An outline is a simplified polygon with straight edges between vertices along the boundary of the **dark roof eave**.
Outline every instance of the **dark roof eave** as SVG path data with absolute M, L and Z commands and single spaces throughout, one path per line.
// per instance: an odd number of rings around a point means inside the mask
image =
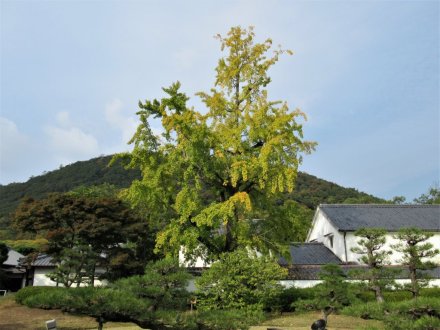
M 342 229 L 338 228 L 338 232 L 355 232 L 359 229 Z M 440 229 L 425 229 L 422 231 L 427 232 L 440 232 Z M 398 230 L 387 230 L 388 233 L 396 232 L 397 234 Z M 361 227 L 364 228 L 379 228 L 377 227 Z M 404 227 L 401 229 L 408 228 L 412 228 L 410 227 Z

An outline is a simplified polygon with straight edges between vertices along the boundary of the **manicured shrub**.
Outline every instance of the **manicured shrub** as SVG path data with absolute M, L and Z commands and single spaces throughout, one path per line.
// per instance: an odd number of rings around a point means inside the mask
M 374 300 L 374 301 L 363 303 L 352 305 L 347 307 L 342 310 L 342 314 L 351 316 L 358 317 L 365 319 L 373 319 L 382 320 L 384 316 L 384 304 L 378 303 Z
M 434 287 L 436 288 L 425 288 L 421 290 L 420 295 L 422 297 L 435 297 L 439 298 L 440 296 L 440 288 L 438 287 Z
M 108 321 L 127 322 L 132 322 L 145 329 L 165 329 L 184 330 L 197 329 L 195 321 L 191 321 L 195 317 L 185 317 L 185 311 L 188 294 L 185 289 L 189 275 L 181 269 L 174 260 L 162 260 L 148 265 L 144 276 L 135 276 L 115 282 L 112 286 L 102 287 L 63 288 L 45 287 L 32 287 L 24 289 L 17 294 L 17 302 L 36 308 L 53 309 L 61 309 L 66 312 L 94 317 L 98 324 L 98 329 L 102 329 L 104 323 Z
M 399 302 L 411 299 L 412 296 L 410 292 L 406 291 L 394 290 L 396 291 L 388 291 L 384 293 L 384 297 L 386 302 Z
M 295 304 L 299 299 L 303 300 L 312 299 L 315 295 L 316 288 L 298 288 L 293 287 L 287 288 L 282 290 L 278 295 L 274 297 L 266 303 L 269 308 L 266 308 L 266 311 L 277 312 L 291 312 L 295 311 Z
M 56 291 L 64 290 L 64 288 L 57 287 L 39 286 L 31 286 L 20 289 L 15 295 L 15 301 L 19 304 L 26 304 L 24 303 L 27 298 L 31 297 L 43 292 Z
M 112 287 L 139 299 L 148 300 L 151 305 L 151 310 L 168 309 L 183 310 L 186 308 L 190 295 L 186 288 L 189 280 L 191 276 L 184 268 L 180 267 L 176 260 L 168 259 L 163 259 L 148 264 L 143 275 L 132 276 L 124 279 L 120 279 L 111 285 Z
M 431 297 L 420 297 L 417 299 L 409 299 L 397 302 L 390 302 L 381 304 L 374 302 L 368 302 L 354 305 L 344 308 L 342 314 L 367 319 L 373 319 L 382 320 L 386 326 L 386 329 L 395 330 L 429 330 L 440 329 L 439 325 L 440 321 L 440 299 Z
M 209 310 L 216 309 L 237 309 L 246 308 L 252 305 L 258 305 L 262 309 L 270 309 L 270 302 L 282 292 L 283 288 L 278 282 L 286 276 L 287 272 L 284 268 L 280 267 L 272 257 L 266 256 L 257 256 L 254 252 L 244 249 L 239 250 L 221 255 L 220 260 L 212 264 L 210 268 L 202 273 L 202 276 L 196 280 L 198 303 L 199 309 Z
M 412 295 L 409 291 L 397 290 L 391 291 L 384 291 L 383 294 L 385 302 L 399 302 L 411 299 Z M 353 285 L 353 291 L 356 292 L 356 297 L 363 302 L 367 302 L 374 301 L 375 299 L 374 293 L 369 291 L 363 290 L 359 285 Z M 420 291 L 420 297 L 440 297 L 440 288 L 425 288 Z
M 436 317 L 424 316 L 414 322 L 414 330 L 436 330 L 440 329 L 440 318 Z
M 256 308 L 245 308 L 241 309 L 219 310 L 202 311 L 198 313 L 197 318 L 198 329 L 203 330 L 223 330 L 248 329 L 252 325 L 256 325 L 260 323 L 264 320 L 264 315 L 262 311 Z
M 390 330 L 436 330 L 440 329 L 440 319 L 434 317 L 424 316 L 416 320 L 407 319 L 403 319 L 399 316 L 393 315 L 393 316 L 386 318 L 384 322 L 385 326 L 385 329 Z
M 440 298 L 422 297 L 417 298 L 419 299 L 414 299 L 398 302 L 394 302 L 387 304 L 388 309 L 393 313 L 408 317 L 415 318 L 419 318 L 425 315 L 432 316 L 440 317 Z
M 32 308 L 51 309 L 60 309 L 64 307 L 66 303 L 69 299 L 70 291 L 60 288 L 59 288 L 55 290 L 48 289 L 50 290 L 42 290 L 33 295 L 31 295 L 24 299 L 23 304 L 27 306 Z

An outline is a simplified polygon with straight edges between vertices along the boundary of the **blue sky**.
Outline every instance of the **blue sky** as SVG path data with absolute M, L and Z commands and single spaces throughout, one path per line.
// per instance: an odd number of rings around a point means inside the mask
M 429 1 L 143 1 L 15 1 L 1 0 L 1 43 L 0 184 L 19 182 L 66 164 L 128 149 L 127 142 L 136 127 L 137 101 L 162 97 L 161 88 L 179 79 L 194 106 L 201 107 L 194 93 L 211 88 L 215 74 L 214 68 L 221 54 L 218 42 L 212 37 L 218 33 L 225 34 L 231 26 L 254 26 L 259 41 L 271 36 L 275 43 L 293 50 L 296 55 L 283 58 L 271 72 L 273 82 L 270 88 L 270 97 L 287 101 L 292 109 L 299 106 L 309 117 L 304 126 L 306 138 L 319 142 L 316 152 L 305 157 L 301 170 L 344 186 L 351 187 L 384 198 L 403 195 L 411 200 L 439 181 L 440 155 L 439 78 L 439 1 Z

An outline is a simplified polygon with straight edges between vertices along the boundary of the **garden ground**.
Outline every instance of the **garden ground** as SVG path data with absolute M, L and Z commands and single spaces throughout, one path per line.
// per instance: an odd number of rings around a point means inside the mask
M 45 321 L 52 319 L 56 319 L 60 330 L 76 330 L 97 329 L 97 324 L 92 317 L 74 316 L 65 314 L 58 310 L 47 310 L 30 308 L 16 304 L 12 295 L 9 296 L 0 298 L 0 329 L 5 330 L 14 330 L 18 329 L 25 330 L 41 330 L 45 329 Z M 260 326 L 251 327 L 251 330 L 265 330 L 269 327 L 276 327 L 285 330 L 309 330 L 312 322 L 319 318 L 319 313 L 306 313 L 297 315 L 289 314 L 273 318 L 265 322 Z M 375 326 L 380 329 L 382 324 L 377 321 L 367 321 L 357 318 L 339 315 L 331 315 L 329 318 L 329 330 L 339 329 L 340 330 L 362 329 L 368 326 Z M 140 328 L 130 323 L 120 323 L 110 322 L 105 324 L 104 329 L 119 330 L 136 330 Z

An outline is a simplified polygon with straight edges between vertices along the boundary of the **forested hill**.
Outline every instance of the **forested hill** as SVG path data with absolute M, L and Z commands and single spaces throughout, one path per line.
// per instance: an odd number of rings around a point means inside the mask
M 65 192 L 82 185 L 97 185 L 105 183 L 112 184 L 120 188 L 128 187 L 134 178 L 140 178 L 140 172 L 135 170 L 128 170 L 124 169 L 121 163 L 117 163 L 112 166 L 108 166 L 112 156 L 104 156 L 85 161 L 80 161 L 73 164 L 62 167 L 58 169 L 39 176 L 33 177 L 24 183 L 14 183 L 3 186 L 0 186 L 0 218 L 14 211 L 21 199 L 25 196 L 29 196 L 39 199 L 51 192 Z M 297 179 L 295 191 L 291 194 L 290 198 L 313 209 L 320 203 L 341 203 L 345 202 L 356 203 L 381 203 L 383 200 L 367 194 L 358 191 L 352 188 L 345 188 L 333 183 L 326 181 L 305 173 L 300 172 Z

